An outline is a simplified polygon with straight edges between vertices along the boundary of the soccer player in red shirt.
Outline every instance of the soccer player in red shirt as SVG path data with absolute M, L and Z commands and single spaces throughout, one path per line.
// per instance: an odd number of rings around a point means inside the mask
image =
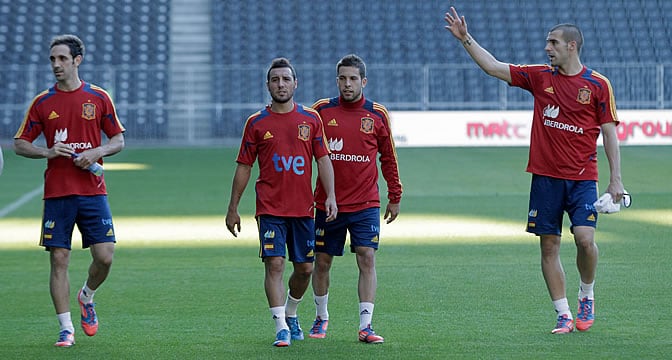
M 468 32 L 466 20 L 451 6 L 451 12 L 445 14 L 446 27 L 461 43 L 470 56 L 487 74 L 529 91 L 534 97 L 534 105 L 528 166 L 526 170 L 532 174 L 527 231 L 540 237 L 542 272 L 557 314 L 557 323 L 551 333 L 558 334 L 573 332 L 575 323 L 567 301 L 565 276 L 559 255 L 564 212 L 568 213 L 577 250 L 576 262 L 580 276 L 576 329 L 586 332 L 594 323 L 594 294 L 593 290 L 598 258 L 598 249 L 593 239 L 598 215 L 594 204 L 598 197 L 597 144 L 598 134 L 602 133 L 605 153 L 609 163 L 610 179 L 607 189 L 616 203 L 622 200 L 625 191 L 621 180 L 620 153 L 616 130 L 618 123 L 612 86 L 607 78 L 582 64 L 579 57 L 584 38 L 579 28 L 572 24 L 555 25 L 547 35 L 545 49 L 551 65 L 518 66 L 501 62 L 478 44 Z
M 272 101 L 270 105 L 250 116 L 245 125 L 232 186 L 231 196 L 225 221 L 228 229 L 235 237 L 240 230 L 240 216 L 237 209 L 242 195 L 249 181 L 253 164 L 257 160 L 259 167 L 259 176 L 256 182 L 256 218 L 258 226 L 260 245 L 260 255 L 265 267 L 265 290 L 270 310 L 276 326 L 276 338 L 273 345 L 280 347 L 290 346 L 292 340 L 302 340 L 304 336 L 296 313 L 297 307 L 310 283 L 314 258 L 315 230 L 313 217 L 312 158 L 316 159 L 319 179 L 327 194 L 322 205 L 326 210 L 328 222 L 336 218 L 337 208 L 335 199 L 333 169 L 328 156 L 329 151 L 325 142 L 322 121 L 314 110 L 294 102 L 293 95 L 298 84 L 294 68 L 286 58 L 275 58 L 267 73 L 267 85 Z M 283 279 L 286 253 L 293 264 L 293 271 L 290 275 L 286 300 Z
M 323 203 L 327 194 L 319 183 L 316 189 L 316 262 L 312 282 L 316 307 L 316 318 L 309 336 L 315 338 L 325 338 L 329 317 L 327 309 L 330 278 L 329 273 L 334 256 L 344 256 L 346 233 L 350 232 L 350 251 L 355 253 L 359 271 L 358 291 L 360 320 L 359 325 L 359 340 L 366 343 L 382 343 L 385 339 L 373 331 L 371 326 L 377 283 L 375 264 L 375 253 L 378 248 L 380 229 L 380 198 L 378 184 L 378 168 L 375 157 L 380 154 L 381 169 L 388 188 L 388 202 L 384 216 L 388 224 L 396 219 L 399 213 L 402 190 L 396 153 L 387 109 L 382 105 L 365 98 L 362 92 L 367 83 L 365 63 L 359 56 L 353 54 L 343 57 L 337 64 L 337 85 L 341 96 L 319 100 L 313 106 L 321 115 L 330 147 L 336 187 L 336 200 L 339 207 L 339 216 L 335 221 L 327 222 Z
M 50 45 L 50 62 L 57 84 L 35 97 L 15 137 L 14 145 L 16 154 L 30 158 L 48 158 L 44 180 L 44 204 L 42 230 L 40 244 L 50 251 L 51 272 L 50 277 L 50 291 L 61 329 L 56 346 L 68 347 L 75 344 L 74 331 L 70 313 L 68 266 L 70 258 L 72 233 L 75 223 L 82 234 L 82 247 L 90 249 L 92 260 L 86 282 L 78 294 L 81 316 L 81 326 L 88 336 L 95 335 L 99 326 L 93 302 L 94 293 L 107 277 L 113 260 L 115 237 L 103 174 L 98 176 L 87 170 L 95 162 L 102 164 L 102 157 L 112 155 L 122 150 L 124 146 L 124 128 L 118 119 L 112 100 L 103 89 L 79 79 L 78 69 L 83 60 L 85 49 L 83 42 L 75 35 L 62 35 L 54 38 Z M 42 133 L 46 141 L 46 148 L 33 143 Z M 109 140 L 103 145 L 101 132 L 105 133 Z

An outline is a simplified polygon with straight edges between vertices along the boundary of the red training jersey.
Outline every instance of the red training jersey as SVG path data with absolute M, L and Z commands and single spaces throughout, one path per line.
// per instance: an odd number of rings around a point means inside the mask
M 65 143 L 78 153 L 101 146 L 102 142 L 101 131 L 109 138 L 126 131 L 117 117 L 115 108 L 109 94 L 102 88 L 82 81 L 81 87 L 72 91 L 61 91 L 55 85 L 39 94 L 34 98 L 23 121 L 14 138 L 33 142 L 43 133 L 47 147 L 52 148 L 56 142 Z M 97 177 L 88 171 L 75 166 L 72 158 L 61 156 L 48 160 L 44 183 L 44 199 L 75 195 L 106 195 L 106 187 L 103 177 Z M 103 164 L 102 157 L 98 162 Z
M 238 163 L 252 166 L 257 159 L 259 167 L 259 176 L 256 182 L 256 215 L 269 215 L 287 217 L 313 217 L 312 161 L 330 154 L 324 140 L 323 126 L 320 116 L 312 109 L 295 103 L 293 111 L 286 113 L 274 113 L 269 106 L 250 116 L 246 122 L 237 161 Z
M 336 200 L 340 212 L 352 212 L 374 207 L 380 207 L 380 197 L 378 185 L 378 169 L 375 157 L 380 154 L 381 171 L 388 187 L 388 199 L 390 203 L 400 203 L 402 194 L 402 185 L 400 181 L 398 162 L 387 109 L 382 105 L 366 99 L 362 96 L 360 100 L 353 103 L 345 102 L 339 97 L 318 100 L 313 106 L 323 119 L 326 134 L 331 152 L 330 158 L 334 167 Z M 320 182 L 317 182 L 315 197 L 318 209 L 325 210 L 326 193 Z
M 534 105 L 529 156 L 527 171 L 534 174 L 569 180 L 598 180 L 597 157 L 597 140 L 603 124 L 611 122 L 618 122 L 613 91 L 609 80 L 604 76 L 584 66 L 582 71 L 576 75 L 570 76 L 560 74 L 557 69 L 548 65 L 510 65 L 511 85 L 528 90 L 534 97 Z

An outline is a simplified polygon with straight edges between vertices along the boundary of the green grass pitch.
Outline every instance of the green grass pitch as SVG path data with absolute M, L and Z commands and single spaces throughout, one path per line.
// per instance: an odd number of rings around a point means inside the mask
M 263 291 L 263 267 L 257 255 L 253 216 L 254 190 L 250 181 L 240 206 L 244 232 L 236 240 L 225 230 L 224 221 L 237 148 L 146 149 L 130 147 L 105 161 L 106 176 L 118 239 L 115 261 L 109 279 L 95 296 L 101 327 L 96 337 L 86 337 L 79 327 L 75 293 L 83 283 L 90 258 L 75 239 L 70 270 L 73 320 L 76 326 L 76 345 L 68 350 L 53 347 L 59 329 L 48 291 L 49 257 L 37 244 L 42 203 L 39 197 L 22 196 L 40 188 L 44 161 L 21 158 L 5 147 L 5 170 L 0 179 L 0 299 L 2 313 L 0 359 L 94 358 L 99 359 L 280 359 L 313 358 L 336 359 L 452 359 L 669 358 L 672 347 L 671 275 L 669 261 L 672 250 L 672 147 L 621 147 L 624 185 L 633 194 L 633 207 L 618 214 L 600 216 L 596 239 L 601 253 L 596 285 L 596 322 L 590 332 L 551 336 L 555 316 L 540 272 L 538 239 L 524 232 L 530 176 L 525 171 L 527 148 L 398 148 L 404 195 L 399 220 L 383 227 L 377 262 L 379 286 L 373 326 L 387 341 L 381 345 L 368 345 L 357 342 L 357 272 L 353 254 L 335 259 L 330 292 L 330 328 L 326 339 L 297 341 L 288 348 L 273 348 L 274 328 Z M 568 298 L 573 309 L 578 282 L 573 241 L 565 226 L 562 254 L 568 281 Z M 310 289 L 298 309 L 303 329 L 307 332 L 315 313 Z M 600 189 L 605 190 L 608 178 L 607 162 L 600 147 Z

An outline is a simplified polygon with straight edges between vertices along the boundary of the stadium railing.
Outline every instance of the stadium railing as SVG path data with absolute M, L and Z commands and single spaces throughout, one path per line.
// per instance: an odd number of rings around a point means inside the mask
M 171 70 L 167 67 L 129 66 L 118 67 L 108 65 L 83 69 L 79 75 L 85 80 L 106 88 L 115 100 L 120 118 L 128 129 L 127 138 L 141 140 L 167 140 L 191 145 L 219 139 L 239 137 L 246 117 L 270 101 L 265 86 L 265 66 L 213 66 L 210 75 L 213 79 L 210 98 L 184 98 L 179 94 L 192 93 L 199 83 L 188 83 L 178 90 L 170 88 L 169 78 L 178 70 Z M 532 108 L 532 99 L 528 93 L 486 75 L 473 64 L 427 64 L 423 65 L 369 65 L 367 74 L 369 82 L 365 90 L 366 96 L 383 104 L 390 110 L 417 110 L 424 111 L 447 110 L 524 110 Z M 652 64 L 628 63 L 624 64 L 595 64 L 590 67 L 611 79 L 618 109 L 672 109 L 672 63 Z M 7 75 L 7 91 L 0 95 L 0 140 L 6 142 L 11 139 L 23 119 L 27 106 L 37 93 L 53 85 L 53 76 L 47 66 L 10 66 Z M 296 64 L 300 84 L 294 97 L 300 104 L 311 105 L 316 99 L 338 95 L 333 65 Z M 138 86 L 132 82 L 139 78 L 148 78 L 150 85 Z M 192 66 L 189 71 L 198 71 L 198 66 Z

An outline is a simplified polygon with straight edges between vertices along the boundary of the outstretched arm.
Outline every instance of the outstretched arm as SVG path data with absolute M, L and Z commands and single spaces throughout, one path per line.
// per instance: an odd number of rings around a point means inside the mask
M 451 7 L 451 12 L 446 13 L 444 18 L 448 25 L 444 27 L 451 32 L 462 44 L 467 52 L 481 69 L 489 75 L 505 81 L 511 83 L 511 77 L 509 68 L 509 64 L 498 61 L 495 57 L 477 43 L 474 39 L 468 32 L 466 20 L 464 16 L 459 16 L 455 8 Z

